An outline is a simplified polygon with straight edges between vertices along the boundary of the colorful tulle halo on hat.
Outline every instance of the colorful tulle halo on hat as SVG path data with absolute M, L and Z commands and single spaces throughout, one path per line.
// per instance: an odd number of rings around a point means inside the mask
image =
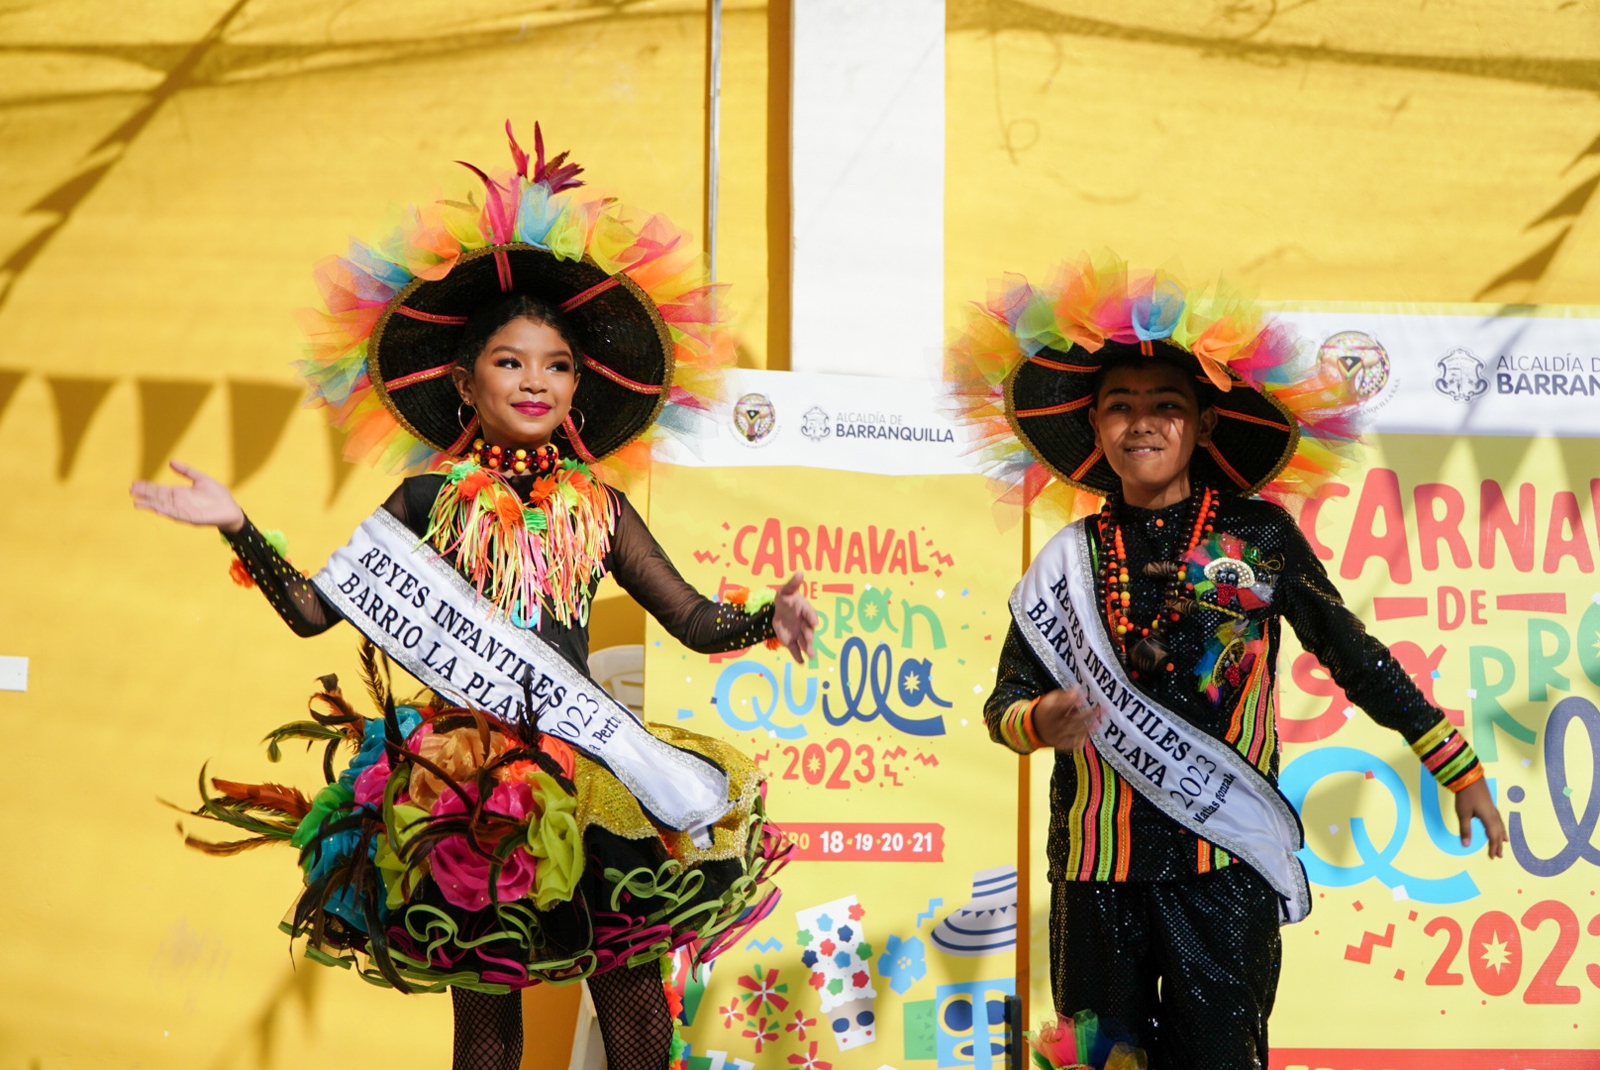
M 309 404 L 324 408 L 332 425 L 346 432 L 345 458 L 402 473 L 424 470 L 468 447 L 477 431 L 476 416 L 466 417 L 450 377 L 462 331 L 473 313 L 514 293 L 527 293 L 563 311 L 581 340 L 581 376 L 573 404 L 582 421 L 568 420 L 556 435 L 567 454 L 623 475 L 647 466 L 651 442 L 662 433 L 691 439 L 712 429 L 710 413 L 719 396 L 721 371 L 733 361 L 733 341 L 723 325 L 718 288 L 708 284 L 703 256 L 687 234 L 659 214 L 639 220 L 612 198 L 578 194 L 580 168 L 563 153 L 546 161 L 541 128 L 536 123 L 534 155 L 520 148 L 507 122 L 512 168 L 493 174 L 466 163 L 482 186 L 463 201 L 447 200 L 404 210 L 401 223 L 375 243 L 353 242 L 345 255 L 324 258 L 314 272 L 325 305 L 304 315 L 310 353 L 296 367 L 311 389 Z
M 1121 483 L 1097 446 L 1089 419 L 1097 376 L 1119 358 L 1156 357 L 1190 371 L 1220 417 L 1210 445 L 1196 451 L 1190 467 L 1196 477 L 1224 492 L 1266 497 L 1296 512 L 1359 448 L 1359 395 L 1344 368 L 1301 340 L 1290 324 L 1266 317 L 1255 304 L 1221 282 L 1197 291 L 1164 272 L 1130 274 L 1124 262 L 1106 255 L 1058 265 L 1041 286 L 1011 274 L 996 283 L 987 302 L 972 305 L 963 328 L 945 355 L 946 395 L 1002 505 L 1019 508 L 1039 502 L 1067 519 L 1088 514 Z

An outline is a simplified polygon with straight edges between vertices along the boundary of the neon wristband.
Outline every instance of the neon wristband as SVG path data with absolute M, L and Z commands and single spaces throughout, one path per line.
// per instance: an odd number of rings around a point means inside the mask
M 1043 749 L 1045 745 L 1038 735 L 1033 724 L 1033 713 L 1042 696 L 1031 700 L 1021 714 L 1019 720 L 1025 737 L 1034 750 Z

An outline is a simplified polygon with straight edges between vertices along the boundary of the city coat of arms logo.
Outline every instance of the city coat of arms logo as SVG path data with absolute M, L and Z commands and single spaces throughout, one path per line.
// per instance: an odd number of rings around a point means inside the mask
M 818 442 L 829 437 L 832 432 L 829 414 L 819 406 L 814 406 L 804 413 L 800 429 L 803 435 L 812 441 Z
M 1441 374 L 1434 384 L 1436 391 L 1458 402 L 1469 402 L 1485 392 L 1489 385 L 1482 375 L 1483 362 L 1468 350 L 1459 347 L 1452 350 L 1436 362 Z

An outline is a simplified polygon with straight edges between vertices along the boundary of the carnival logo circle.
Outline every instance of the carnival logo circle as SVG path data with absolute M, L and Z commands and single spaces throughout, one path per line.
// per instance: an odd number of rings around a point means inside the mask
M 829 437 L 832 432 L 829 414 L 819 406 L 814 406 L 803 415 L 800 429 L 802 434 L 813 442 L 819 442 Z
M 1380 342 L 1368 334 L 1358 331 L 1345 331 L 1334 334 L 1322 343 L 1319 352 L 1322 359 L 1334 361 L 1352 385 L 1359 399 L 1364 402 L 1380 394 L 1389 383 L 1391 372 L 1391 361 Z
M 1489 385 L 1482 375 L 1483 361 L 1466 349 L 1458 346 L 1436 362 L 1441 375 L 1434 383 L 1435 390 L 1457 402 L 1467 403 L 1485 392 Z
M 769 441 L 777 427 L 774 407 L 770 399 L 764 394 L 752 392 L 741 396 L 735 403 L 733 409 L 733 427 L 741 442 L 750 446 L 760 446 Z

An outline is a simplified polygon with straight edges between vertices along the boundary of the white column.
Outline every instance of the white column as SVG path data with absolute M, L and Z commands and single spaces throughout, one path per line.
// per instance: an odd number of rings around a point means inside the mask
M 943 339 L 944 104 L 944 0 L 794 0 L 792 126 L 793 232 L 792 370 L 891 376 L 938 377 Z

